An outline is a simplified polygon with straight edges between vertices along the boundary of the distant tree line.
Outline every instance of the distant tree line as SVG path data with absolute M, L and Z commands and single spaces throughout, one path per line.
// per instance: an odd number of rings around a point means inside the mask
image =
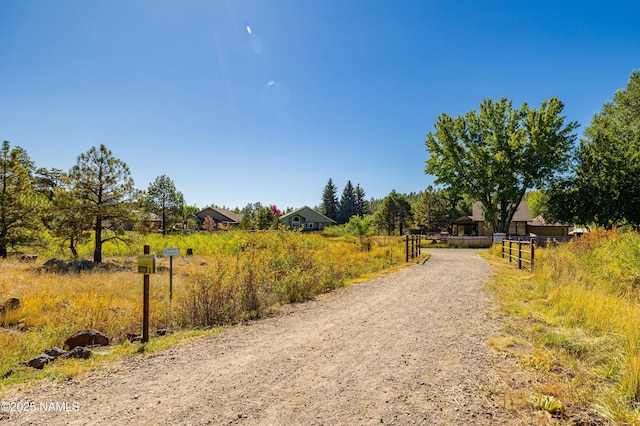
M 321 213 L 340 224 L 348 223 L 352 216 L 357 216 L 361 218 L 370 213 L 370 208 L 365 192 L 358 183 L 354 189 L 350 179 L 346 184 L 339 200 L 337 196 L 337 188 L 334 184 L 331 177 L 323 190 L 321 207 L 319 209 Z
M 392 190 L 388 195 L 381 199 L 372 198 L 367 201 L 364 189 L 358 184 L 354 187 L 349 179 L 342 192 L 342 196 L 338 199 L 336 186 L 331 178 L 323 189 L 321 204 L 316 208 L 323 214 L 336 221 L 338 225 L 346 225 L 357 235 L 363 235 L 363 226 L 367 225 L 376 229 L 379 234 L 393 235 L 406 233 L 410 228 L 419 232 L 437 232 L 448 231 L 452 220 L 458 217 L 471 213 L 471 202 L 456 195 L 451 191 L 441 189 L 437 190 L 430 186 L 418 193 L 403 194 Z
M 261 202 L 257 202 L 252 204 L 250 203 L 242 209 L 235 209 L 234 212 L 243 214 L 243 218 L 239 224 L 239 228 L 243 230 L 266 230 L 270 229 L 274 230 L 279 228 L 280 223 L 279 219 L 284 213 L 275 205 L 263 206 Z

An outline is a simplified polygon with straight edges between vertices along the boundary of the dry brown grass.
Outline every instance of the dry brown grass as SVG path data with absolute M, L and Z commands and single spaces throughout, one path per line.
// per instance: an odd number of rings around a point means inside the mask
M 640 424 L 640 374 L 640 278 L 640 237 L 637 233 L 605 232 L 600 230 L 573 243 L 537 251 L 536 267 L 533 274 L 515 269 L 501 259 L 491 260 L 499 273 L 489 287 L 493 290 L 501 304 L 506 324 L 506 336 L 493 340 L 493 347 L 515 358 L 524 369 L 532 374 L 530 393 L 556 398 L 564 405 L 593 419 L 595 411 L 618 424 Z M 537 401 L 548 401 L 540 396 Z M 499 255 L 500 249 L 491 252 Z
M 151 334 L 160 329 L 182 330 L 203 329 L 259 317 L 273 311 L 279 304 L 302 301 L 342 285 L 348 280 L 405 263 L 401 238 L 372 239 L 371 251 L 362 251 L 356 239 L 326 239 L 321 236 L 282 231 L 250 234 L 233 232 L 164 239 L 157 236 L 147 236 L 145 242 L 150 244 L 152 253 L 161 253 L 164 247 L 180 246 L 184 254 L 187 248 L 195 248 L 196 256 L 174 258 L 173 301 L 169 301 L 169 286 L 168 259 L 158 258 L 159 272 L 150 278 L 150 324 Z M 63 274 L 38 272 L 36 266 L 15 261 L 0 261 L 0 303 L 11 297 L 20 298 L 21 306 L 0 316 L 0 377 L 49 347 L 63 345 L 65 339 L 79 330 L 94 328 L 110 336 L 114 343 L 128 345 L 127 334 L 141 335 L 142 311 L 142 276 L 135 271 L 135 258 L 131 254 L 131 248 L 123 246 L 124 252 L 107 260 L 124 266 L 124 272 L 90 272 Z M 25 373 L 0 380 L 0 385 L 28 380 L 39 375 Z

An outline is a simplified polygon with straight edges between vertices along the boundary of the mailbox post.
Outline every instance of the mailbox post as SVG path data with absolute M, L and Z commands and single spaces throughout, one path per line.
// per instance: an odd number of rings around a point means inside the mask
M 143 279 L 143 330 L 141 342 L 144 343 L 148 342 L 149 338 L 149 291 L 150 281 L 149 274 L 155 273 L 155 255 L 150 255 L 150 246 L 147 244 L 144 245 L 144 254 L 138 257 L 138 272 L 144 274 Z

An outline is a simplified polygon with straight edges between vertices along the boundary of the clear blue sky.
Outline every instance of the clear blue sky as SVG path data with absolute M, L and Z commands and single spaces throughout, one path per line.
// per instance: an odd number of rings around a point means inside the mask
M 617 89 L 625 87 L 633 68 L 640 68 L 640 2 L 600 1 L 302 0 L 0 0 L 0 139 L 24 148 L 38 167 L 70 169 L 79 154 L 102 143 L 130 167 L 137 187 L 142 190 L 163 173 L 172 179 L 190 205 L 242 207 L 249 203 L 275 204 L 281 208 L 319 205 L 326 181 L 332 177 L 340 195 L 348 179 L 361 185 L 369 197 L 382 198 L 394 189 L 400 192 L 418 192 L 434 181 L 424 173 L 426 136 L 443 111 L 455 117 L 477 107 L 484 98 L 509 97 L 518 106 L 525 101 L 535 107 L 553 95 L 564 101 L 567 118 L 581 123 L 578 136 Z

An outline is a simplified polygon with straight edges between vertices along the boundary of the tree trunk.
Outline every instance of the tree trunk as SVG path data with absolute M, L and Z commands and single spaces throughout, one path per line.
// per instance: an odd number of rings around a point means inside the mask
M 167 225 L 166 220 L 166 209 L 163 209 L 162 212 L 162 230 L 163 236 L 166 236 Z
M 95 229 L 95 238 L 94 259 L 94 263 L 101 263 L 102 259 L 102 242 L 101 238 L 102 226 L 102 220 L 100 216 L 96 217 Z
M 69 247 L 71 251 L 74 258 L 75 259 L 79 258 L 78 257 L 78 253 L 77 250 L 75 246 L 74 237 L 70 237 L 70 240 Z
M 0 258 L 7 258 L 7 246 L 6 242 L 7 240 L 6 238 L 8 233 L 6 228 L 4 227 L 3 226 L 2 231 L 0 237 L 0 241 L 2 241 L 2 244 L 0 244 Z

